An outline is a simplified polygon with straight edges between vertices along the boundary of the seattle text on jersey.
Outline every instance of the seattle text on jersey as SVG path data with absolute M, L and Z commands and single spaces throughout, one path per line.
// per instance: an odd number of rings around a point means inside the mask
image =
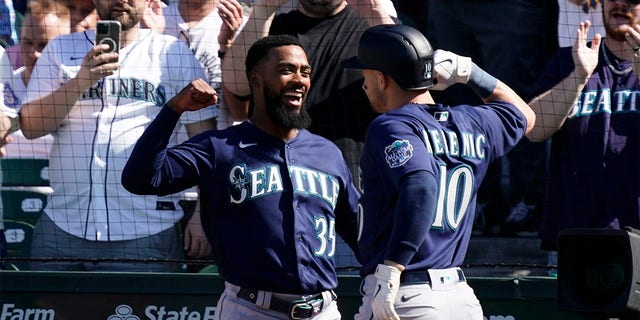
M 234 204 L 239 204 L 249 200 L 278 192 L 284 192 L 283 182 L 278 165 L 275 165 L 249 170 L 248 171 L 245 164 L 239 164 L 232 167 L 229 173 L 229 180 L 231 188 L 230 202 Z M 307 168 L 295 166 L 289 166 L 289 175 L 290 175 L 294 193 L 306 194 L 319 197 L 329 203 L 334 210 L 335 208 L 340 188 L 339 182 L 334 177 L 319 171 Z

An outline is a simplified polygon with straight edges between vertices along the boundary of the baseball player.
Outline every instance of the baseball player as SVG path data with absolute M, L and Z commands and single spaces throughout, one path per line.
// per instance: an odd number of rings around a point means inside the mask
M 184 257 L 183 250 L 175 225 L 183 216 L 178 194 L 161 197 L 143 197 L 135 196 L 124 190 L 119 182 L 121 171 L 137 139 L 166 102 L 192 80 L 205 77 L 204 71 L 187 46 L 174 37 L 161 35 L 140 27 L 140 19 L 152 0 L 95 0 L 100 20 L 118 20 L 122 27 L 119 53 L 106 52 L 108 45 L 95 45 L 95 30 L 67 34 L 51 40 L 44 49 L 33 71 L 27 89 L 27 103 L 20 108 L 21 127 L 25 136 L 31 139 L 51 133 L 54 137 L 49 160 L 49 179 L 53 190 L 43 214 L 35 227 L 32 248 L 32 257 L 74 258 L 78 261 L 33 263 L 31 268 L 43 270 L 178 271 L 178 264 L 145 263 L 142 259 L 180 259 Z M 189 134 L 195 135 L 204 129 L 215 128 L 215 108 L 206 108 L 193 113 L 186 113 L 181 121 Z M 86 262 L 86 258 L 95 259 L 134 259 L 140 262 Z M 177 135 L 172 135 L 171 144 L 178 144 Z
M 352 248 L 356 247 L 356 216 L 359 193 L 353 183 L 351 174 L 338 148 L 329 141 L 308 131 L 309 119 L 304 103 L 310 88 L 311 68 L 299 41 L 288 35 L 263 37 L 250 47 L 246 60 L 247 76 L 251 84 L 255 107 L 249 120 L 223 130 L 206 132 L 178 146 L 167 148 L 167 140 L 181 113 L 186 110 L 193 110 L 191 96 L 185 91 L 169 102 L 138 141 L 123 171 L 122 182 L 126 189 L 137 194 L 169 194 L 197 185 L 201 195 L 201 212 L 205 231 L 212 245 L 214 258 L 225 281 L 225 289 L 218 302 L 215 319 L 340 319 L 333 290 L 338 285 L 334 264 L 336 231 Z M 206 87 L 206 82 L 198 82 L 200 86 Z
M 363 277 L 363 302 L 355 319 L 483 319 L 482 309 L 459 266 L 463 263 L 472 229 L 474 218 L 477 191 L 490 163 L 510 150 L 533 124 L 535 117 L 528 105 L 512 90 L 503 83 L 482 70 L 469 59 L 447 51 L 434 51 L 425 37 L 415 29 L 404 25 L 382 25 L 367 29 L 360 39 L 357 56 L 345 61 L 344 66 L 361 69 L 365 79 L 363 87 L 374 109 L 382 114 L 371 123 L 367 131 L 364 152 L 360 162 L 362 178 L 361 219 L 359 242 Z M 486 104 L 477 106 L 461 105 L 454 107 L 433 103 L 428 88 L 442 90 L 455 83 L 466 84 L 475 90 Z

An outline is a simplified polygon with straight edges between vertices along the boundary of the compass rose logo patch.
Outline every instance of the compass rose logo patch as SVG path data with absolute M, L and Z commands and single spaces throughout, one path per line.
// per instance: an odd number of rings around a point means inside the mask
M 385 147 L 385 159 L 390 168 L 395 168 L 401 166 L 411 159 L 413 155 L 413 147 L 408 140 L 396 140 L 391 144 Z

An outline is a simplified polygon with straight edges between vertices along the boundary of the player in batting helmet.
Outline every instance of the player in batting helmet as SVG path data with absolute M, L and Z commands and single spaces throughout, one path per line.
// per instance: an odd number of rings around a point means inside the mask
M 368 126 L 363 154 L 360 163 L 362 186 L 360 232 L 358 240 L 364 280 L 362 287 L 363 302 L 354 319 L 483 319 L 482 308 L 472 289 L 468 285 L 461 269 L 475 218 L 476 194 L 490 163 L 514 147 L 535 122 L 533 111 L 513 90 L 475 65 L 470 58 L 459 56 L 451 52 L 433 49 L 426 38 L 414 28 L 402 25 L 381 25 L 366 30 L 359 41 L 358 55 L 343 62 L 346 67 L 363 69 L 364 81 L 363 88 L 374 109 L 381 114 Z M 454 83 L 466 83 L 481 96 L 486 104 L 477 106 L 461 105 L 454 107 L 435 103 L 428 90 L 443 89 Z

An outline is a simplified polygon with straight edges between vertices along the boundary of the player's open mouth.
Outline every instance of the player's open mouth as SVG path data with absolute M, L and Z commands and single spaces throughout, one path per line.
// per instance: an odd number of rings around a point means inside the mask
M 301 106 L 304 98 L 304 91 L 302 90 L 294 90 L 290 91 L 286 91 L 283 96 L 286 101 L 287 104 L 294 106 Z

